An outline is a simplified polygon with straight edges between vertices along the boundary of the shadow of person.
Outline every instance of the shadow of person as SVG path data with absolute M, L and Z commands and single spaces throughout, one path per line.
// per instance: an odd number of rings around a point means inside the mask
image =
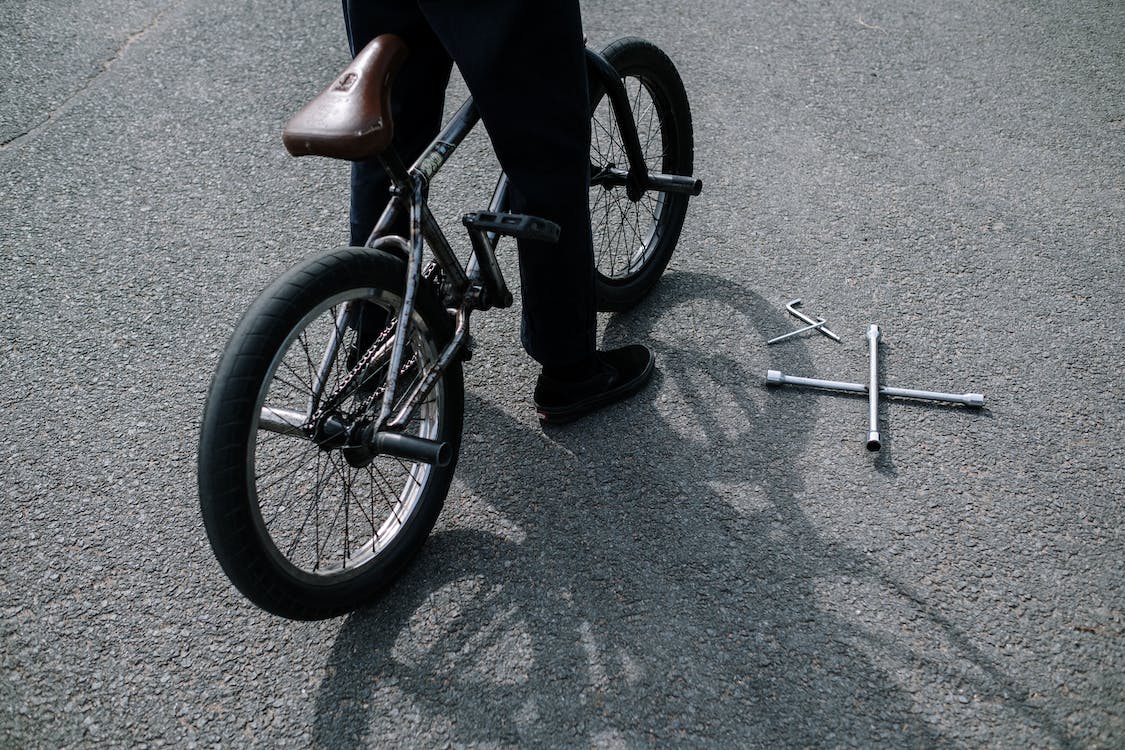
M 854 579 L 881 590 L 894 585 L 859 554 L 823 537 L 801 508 L 801 455 L 816 415 L 811 400 L 766 390 L 761 378 L 767 368 L 813 370 L 805 344 L 769 350 L 759 344 L 789 323 L 769 304 L 737 283 L 700 274 L 674 273 L 635 312 L 611 319 L 604 340 L 644 341 L 657 352 L 660 377 L 639 396 L 565 428 L 542 431 L 471 393 L 466 396 L 466 437 L 458 470 L 459 500 L 451 500 L 418 561 L 377 605 L 347 618 L 334 644 L 317 700 L 313 746 L 476 744 L 633 746 L 655 744 L 741 746 L 885 745 L 934 747 L 947 743 L 920 716 L 897 671 L 901 663 L 878 656 L 879 636 L 839 611 L 831 589 Z

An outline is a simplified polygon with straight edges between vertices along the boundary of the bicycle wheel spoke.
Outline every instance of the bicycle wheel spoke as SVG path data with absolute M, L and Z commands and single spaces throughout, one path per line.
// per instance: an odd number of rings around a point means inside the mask
M 311 353 L 308 345 L 306 333 L 303 332 L 298 338 L 298 343 L 300 344 L 305 364 L 307 382 L 311 384 L 314 376 L 315 369 Z
M 380 495 L 386 503 L 390 512 L 395 515 L 397 521 L 401 522 L 401 518 L 398 517 L 396 507 L 399 501 L 397 496 L 393 499 L 387 496 L 386 492 L 380 489 Z M 374 464 L 372 464 L 373 471 L 378 474 L 385 484 L 389 484 L 383 471 Z
M 271 472 L 268 474 L 260 474 L 256 477 L 257 491 L 260 497 L 261 496 L 281 483 L 289 479 L 291 485 L 298 473 L 309 465 L 310 461 L 307 457 L 303 462 L 298 462 L 287 474 L 283 474 L 275 480 L 264 484 L 261 483 L 263 478 L 273 475 L 280 472 Z M 295 453 L 293 456 L 294 460 L 301 454 Z M 283 497 L 287 496 L 287 492 Z
M 322 529 L 320 534 L 323 538 L 323 544 L 318 546 L 315 563 L 318 569 L 322 560 L 329 556 L 326 551 L 329 543 L 332 539 L 337 524 L 339 520 L 343 507 L 342 503 L 334 501 L 333 506 L 334 510 L 328 523 L 327 528 Z M 337 471 L 337 454 L 329 453 L 325 453 L 326 459 L 325 464 L 331 469 L 325 473 L 328 476 Z
M 341 567 L 346 569 L 350 548 L 350 514 L 351 494 L 352 484 L 345 479 L 344 484 L 344 495 L 342 504 L 344 513 L 344 535 L 343 544 L 341 548 Z
M 292 434 L 261 430 L 257 438 L 256 483 L 263 522 L 286 558 L 312 574 L 327 575 L 353 569 L 371 559 L 410 519 L 410 510 L 423 492 L 427 468 L 391 456 L 377 457 L 365 466 L 352 466 L 337 449 L 342 434 L 321 429 L 307 440 Z M 378 396 L 387 368 L 387 358 L 394 339 L 378 338 L 376 359 L 357 370 L 367 353 L 360 351 L 354 330 L 343 323 L 339 307 L 334 306 L 311 318 L 310 326 L 299 333 L 271 376 L 269 409 L 283 419 L 292 404 L 305 408 L 319 378 L 328 375 L 317 414 L 345 425 Z M 413 326 L 395 405 L 399 409 L 428 372 L 427 363 L 437 357 L 432 346 L 424 361 L 419 359 L 423 339 Z M 409 434 L 435 435 L 433 419 L 440 410 L 439 387 L 418 404 L 406 427 Z M 344 364 L 344 356 L 354 357 L 352 371 Z M 323 347 L 324 355 L 314 353 Z
M 314 531 L 314 549 L 319 543 L 319 531 L 317 519 L 319 515 L 319 493 L 314 486 L 312 501 L 307 509 L 299 527 L 293 536 L 293 540 L 290 545 L 284 553 L 287 557 L 292 558 L 301 540 L 304 530 L 308 524 L 310 518 L 313 519 Z M 320 469 L 320 455 L 317 453 L 316 460 L 317 465 L 316 473 L 319 477 Z

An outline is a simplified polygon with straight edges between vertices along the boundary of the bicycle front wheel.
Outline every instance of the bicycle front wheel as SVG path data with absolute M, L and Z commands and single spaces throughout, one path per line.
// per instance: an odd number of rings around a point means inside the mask
M 372 599 L 394 579 L 419 550 L 433 526 L 452 479 L 462 426 L 463 386 L 460 362 L 452 363 L 403 431 L 406 435 L 450 444 L 454 460 L 444 466 L 373 454 L 354 436 L 379 406 L 403 295 L 405 263 L 383 252 L 348 248 L 312 257 L 285 274 L 259 297 L 240 322 L 214 376 L 201 428 L 198 467 L 202 516 L 213 549 L 227 576 L 248 599 L 269 612 L 293 619 L 317 619 L 345 613 Z M 435 361 L 451 333 L 449 317 L 427 284 L 420 284 L 396 392 L 400 402 Z
M 597 308 L 602 311 L 623 311 L 637 304 L 653 287 L 668 264 L 677 243 L 686 214 L 688 195 L 648 191 L 636 201 L 630 200 L 620 179 L 610 177 L 617 171 L 629 168 L 619 125 L 602 84 L 592 78 L 591 168 L 592 174 L 590 201 L 596 271 Z M 673 63 L 658 47 L 639 38 L 623 38 L 606 47 L 602 54 L 623 79 L 648 171 L 690 177 L 693 167 L 693 137 L 690 111 L 684 85 Z

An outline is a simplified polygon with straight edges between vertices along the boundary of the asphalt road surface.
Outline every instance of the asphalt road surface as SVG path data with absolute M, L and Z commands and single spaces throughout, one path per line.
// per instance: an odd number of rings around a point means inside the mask
M 697 176 L 705 182 L 665 279 L 638 311 L 604 319 L 604 340 L 648 342 L 660 358 L 657 381 L 635 399 L 566 429 L 540 430 L 529 405 L 536 370 L 519 347 L 515 310 L 476 318 L 477 357 L 468 364 L 465 445 L 444 514 L 419 561 L 377 606 L 335 620 L 299 624 L 264 615 L 232 590 L 211 553 L 199 518 L 194 461 L 199 419 L 210 374 L 238 316 L 261 287 L 297 260 L 345 240 L 346 166 L 285 155 L 279 125 L 347 62 L 337 3 L 120 0 L 0 3 L 0 381 L 3 541 L 0 545 L 0 747 L 731 747 L 1120 748 L 1125 746 L 1125 583 L 1122 333 L 1125 231 L 1125 6 L 1118 0 L 1015 2 L 830 1 L 583 2 L 591 46 L 638 34 L 661 45 L 680 66 L 694 110 Z M 882 326 L 885 381 L 898 386 L 986 394 L 985 410 L 896 402 L 882 408 L 884 450 L 867 453 L 864 398 L 765 387 L 766 370 L 839 380 L 864 380 L 867 323 Z M 497 168 L 478 134 L 436 186 L 441 220 L 483 206 Z M 799 296 L 843 341 L 811 334 L 768 348 L 764 340 L 796 327 L 784 304 Z

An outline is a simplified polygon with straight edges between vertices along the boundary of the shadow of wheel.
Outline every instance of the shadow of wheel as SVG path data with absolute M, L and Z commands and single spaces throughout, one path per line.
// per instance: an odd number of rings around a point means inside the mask
M 741 285 L 703 274 L 671 273 L 635 311 L 611 318 L 604 339 L 645 342 L 657 352 L 660 377 L 645 392 L 574 427 L 530 437 L 527 428 L 494 409 L 473 419 L 506 437 L 499 444 L 526 446 L 526 451 L 505 458 L 506 486 L 527 488 L 520 498 L 487 497 L 528 534 L 519 544 L 487 531 L 456 529 L 434 533 L 417 562 L 376 607 L 351 614 L 338 635 L 318 698 L 314 747 L 362 746 L 402 730 L 385 712 L 388 705 L 434 725 L 435 741 L 527 743 L 530 732 L 545 739 L 589 722 L 591 708 L 572 679 L 579 674 L 596 686 L 613 675 L 598 675 L 590 651 L 600 644 L 613 659 L 627 652 L 619 622 L 623 596 L 658 602 L 657 610 L 690 600 L 714 583 L 706 578 L 668 589 L 666 582 L 730 545 L 726 530 L 766 512 L 793 526 L 809 527 L 793 498 L 801 488 L 795 466 L 815 416 L 811 403 L 766 391 L 758 372 L 779 364 L 763 358 L 782 357 L 784 366 L 812 369 L 805 346 L 796 341 L 781 354 L 765 350 L 764 340 L 789 324 L 785 315 Z M 560 478 L 590 496 L 567 506 L 555 502 L 539 473 L 552 454 L 539 455 L 544 442 L 549 450 L 567 449 L 578 474 Z M 458 477 L 469 487 L 486 492 L 498 467 L 471 455 L 461 460 Z M 669 638 L 678 639 L 709 626 L 707 610 L 688 608 L 685 621 L 669 621 Z M 787 565 L 771 546 L 744 554 L 766 576 Z M 633 689 L 636 701 L 659 704 L 669 698 L 639 683 Z M 470 413 L 490 410 L 486 402 L 470 397 Z M 583 543 L 558 551 L 559 540 L 580 536 Z M 649 425 L 641 439 L 635 435 L 637 425 Z M 692 547 L 679 544 L 684 535 L 692 536 Z

